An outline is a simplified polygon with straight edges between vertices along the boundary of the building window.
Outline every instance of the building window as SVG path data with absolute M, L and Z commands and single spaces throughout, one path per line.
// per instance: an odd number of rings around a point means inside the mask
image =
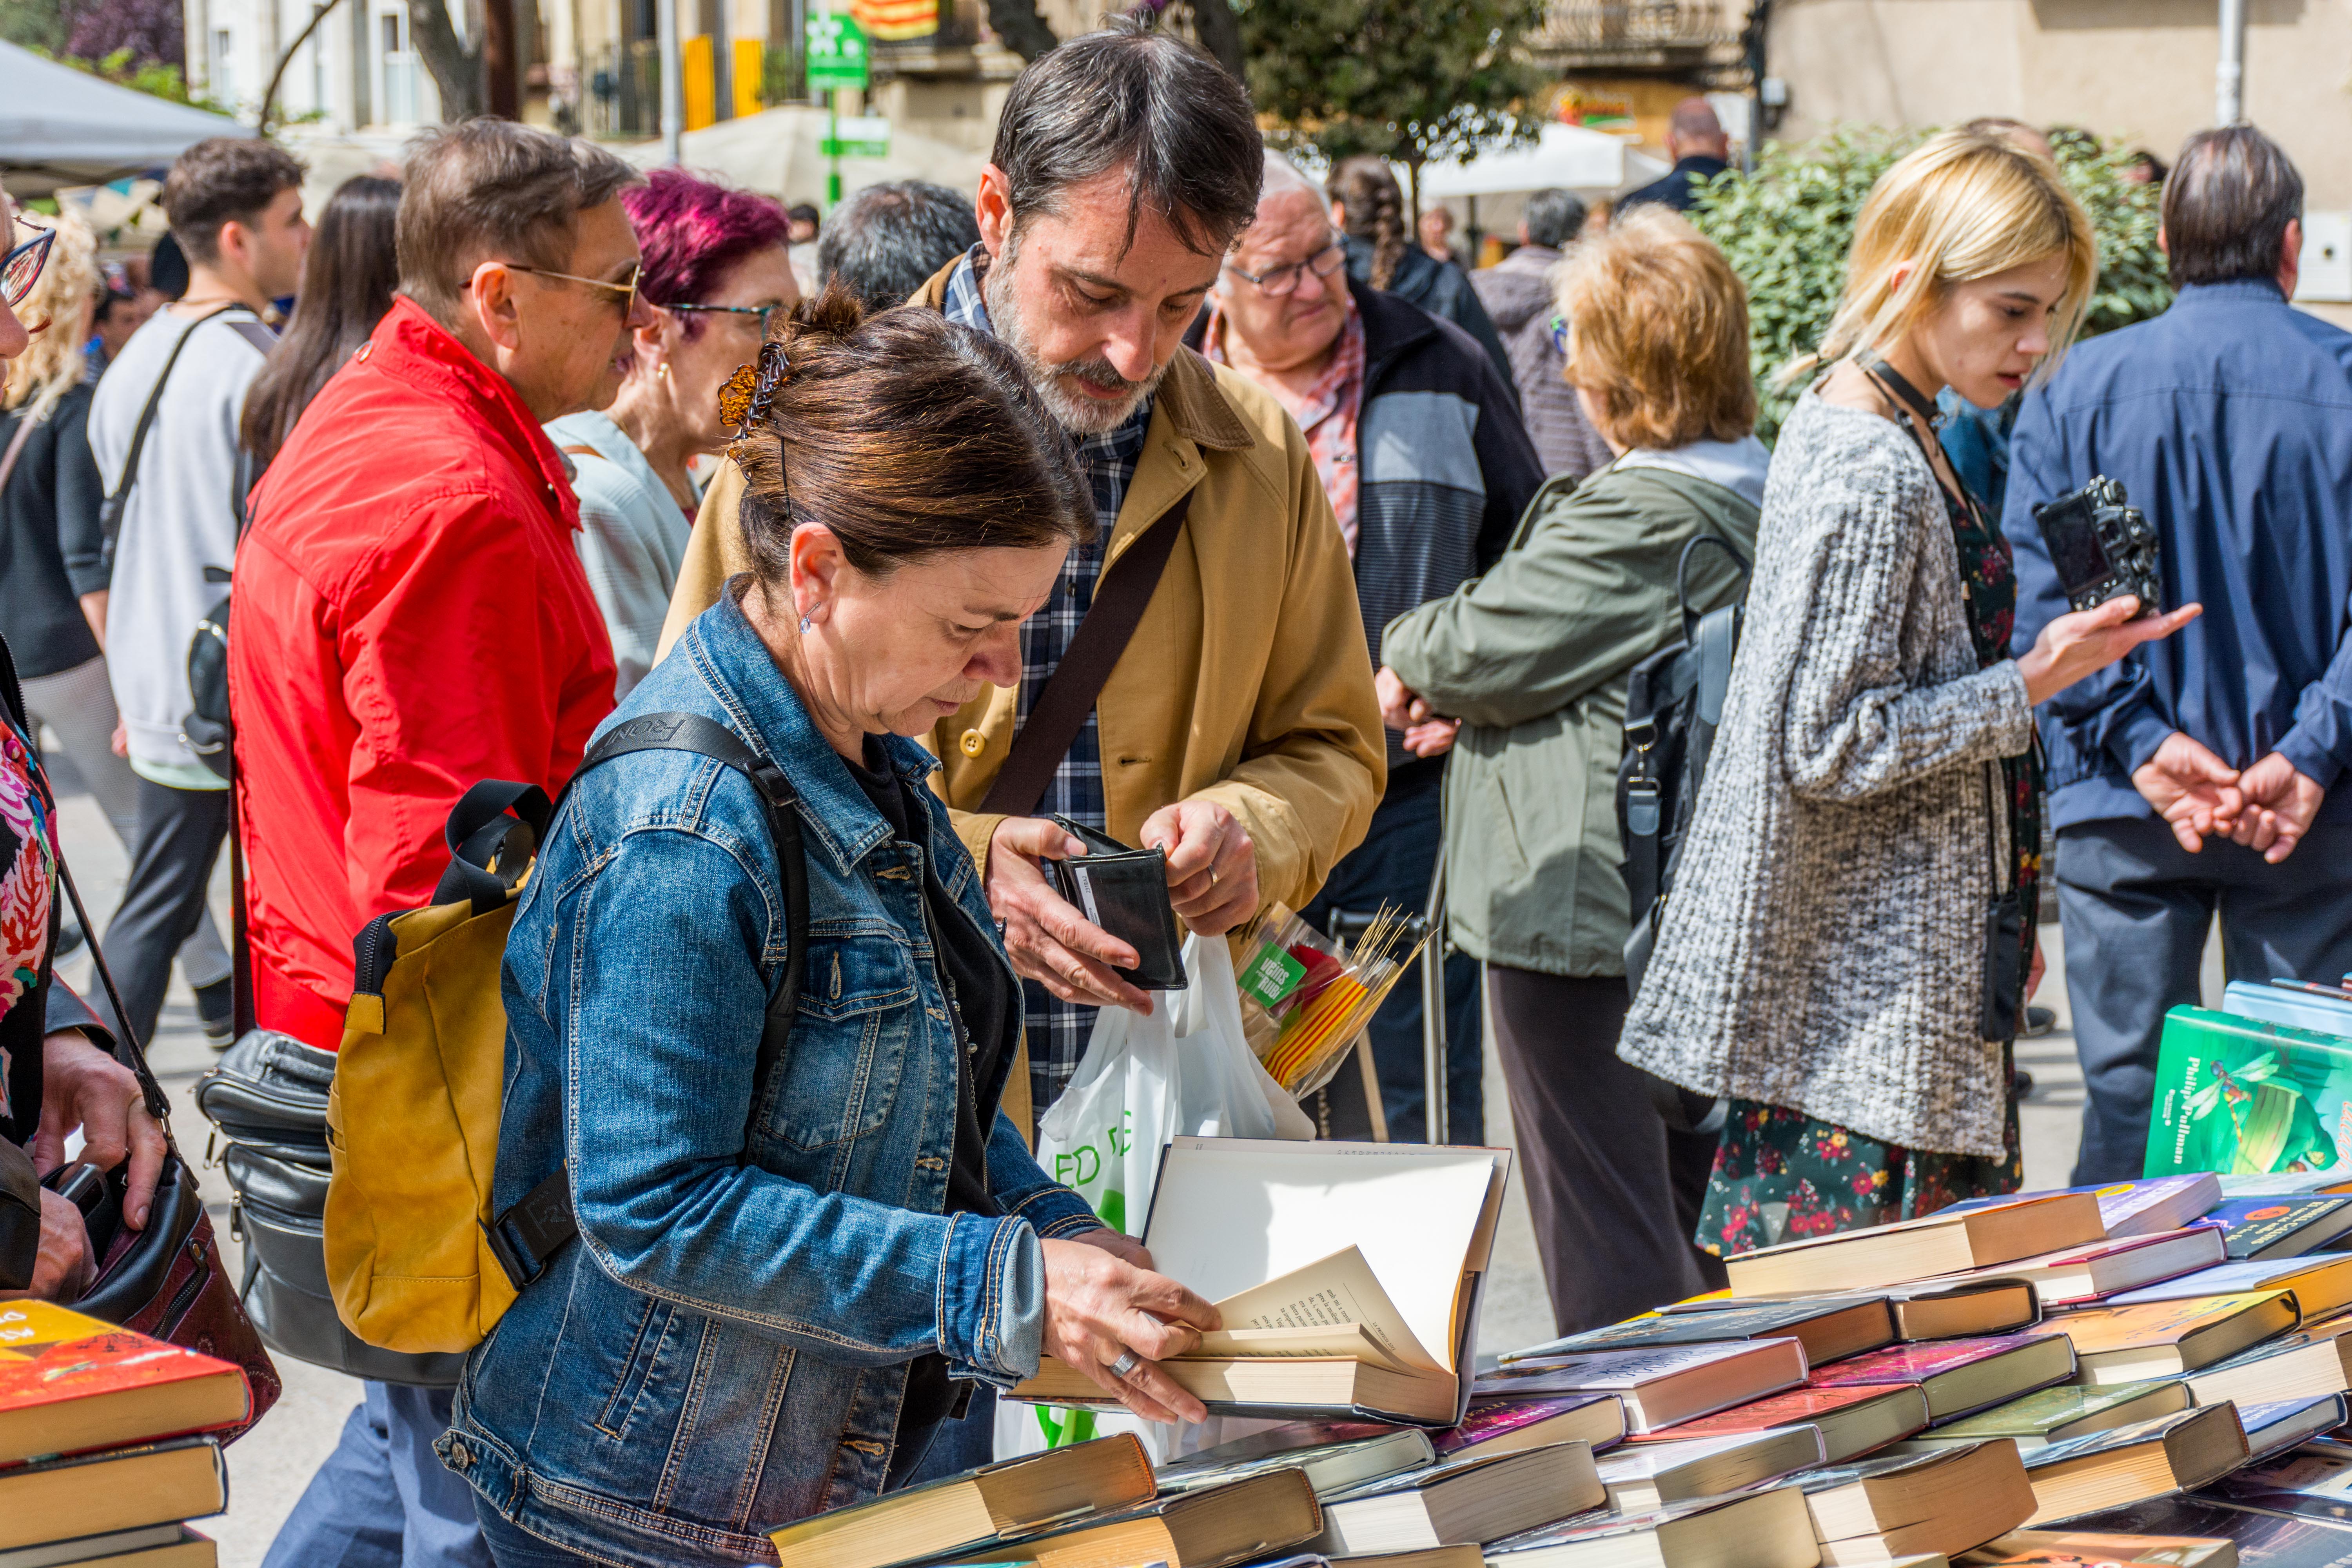
M 417 122 L 417 59 L 411 49 L 406 13 L 388 11 L 379 15 L 382 63 L 381 86 L 382 122 L 394 125 L 412 125 Z
M 233 37 L 230 28 L 221 27 L 212 30 L 208 69 L 210 96 L 224 105 L 234 105 L 238 100 L 233 60 Z

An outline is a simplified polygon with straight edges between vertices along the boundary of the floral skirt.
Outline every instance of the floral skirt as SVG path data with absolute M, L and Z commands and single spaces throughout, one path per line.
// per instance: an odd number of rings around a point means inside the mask
M 1700 1249 L 1721 1258 L 1790 1241 L 1925 1215 L 1960 1200 L 2014 1192 L 2022 1184 L 2017 1104 L 2013 1092 L 2006 1109 L 2003 1156 L 1996 1158 L 1902 1148 L 1813 1118 L 1797 1110 L 1733 1099 L 1695 1239 Z

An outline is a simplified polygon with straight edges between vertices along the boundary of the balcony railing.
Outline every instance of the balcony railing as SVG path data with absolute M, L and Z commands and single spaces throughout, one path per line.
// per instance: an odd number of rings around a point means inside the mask
M 1740 58 L 1740 34 L 1748 12 L 1745 0 L 1552 0 L 1545 25 L 1528 37 L 1528 51 L 1542 61 L 1564 68 L 1682 68 L 1734 65 Z

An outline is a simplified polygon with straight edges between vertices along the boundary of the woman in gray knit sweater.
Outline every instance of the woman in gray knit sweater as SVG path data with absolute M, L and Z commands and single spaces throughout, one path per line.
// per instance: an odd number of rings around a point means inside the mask
M 2007 1040 L 1984 1037 L 1988 900 L 2012 893 L 2026 915 L 2015 980 L 2028 990 L 2041 789 L 2031 708 L 2195 616 L 2197 605 L 2140 618 L 2128 597 L 2054 620 L 2024 658 L 2007 657 L 2015 585 L 2006 542 L 1954 477 L 1927 421 L 1946 384 L 1979 407 L 2000 404 L 2072 337 L 2097 270 L 2089 221 L 2048 162 L 1999 136 L 1952 132 L 1926 143 L 1883 175 L 1859 217 L 1845 295 L 1819 354 L 1791 374 L 1827 365 L 1784 425 L 1767 483 L 1743 637 L 1713 759 L 1655 952 L 1623 1030 L 1620 1055 L 1671 1081 L 1731 1100 L 1696 1242 L 1720 1255 L 1927 1213 L 1958 1199 L 2015 1189 L 2021 1176 Z

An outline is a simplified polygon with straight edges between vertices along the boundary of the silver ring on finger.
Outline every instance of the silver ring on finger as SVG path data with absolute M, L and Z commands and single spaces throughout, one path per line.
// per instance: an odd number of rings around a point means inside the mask
M 1129 1377 L 1142 1363 L 1142 1358 L 1131 1349 L 1124 1349 L 1118 1358 L 1110 1364 L 1109 1370 L 1115 1377 L 1124 1380 Z

